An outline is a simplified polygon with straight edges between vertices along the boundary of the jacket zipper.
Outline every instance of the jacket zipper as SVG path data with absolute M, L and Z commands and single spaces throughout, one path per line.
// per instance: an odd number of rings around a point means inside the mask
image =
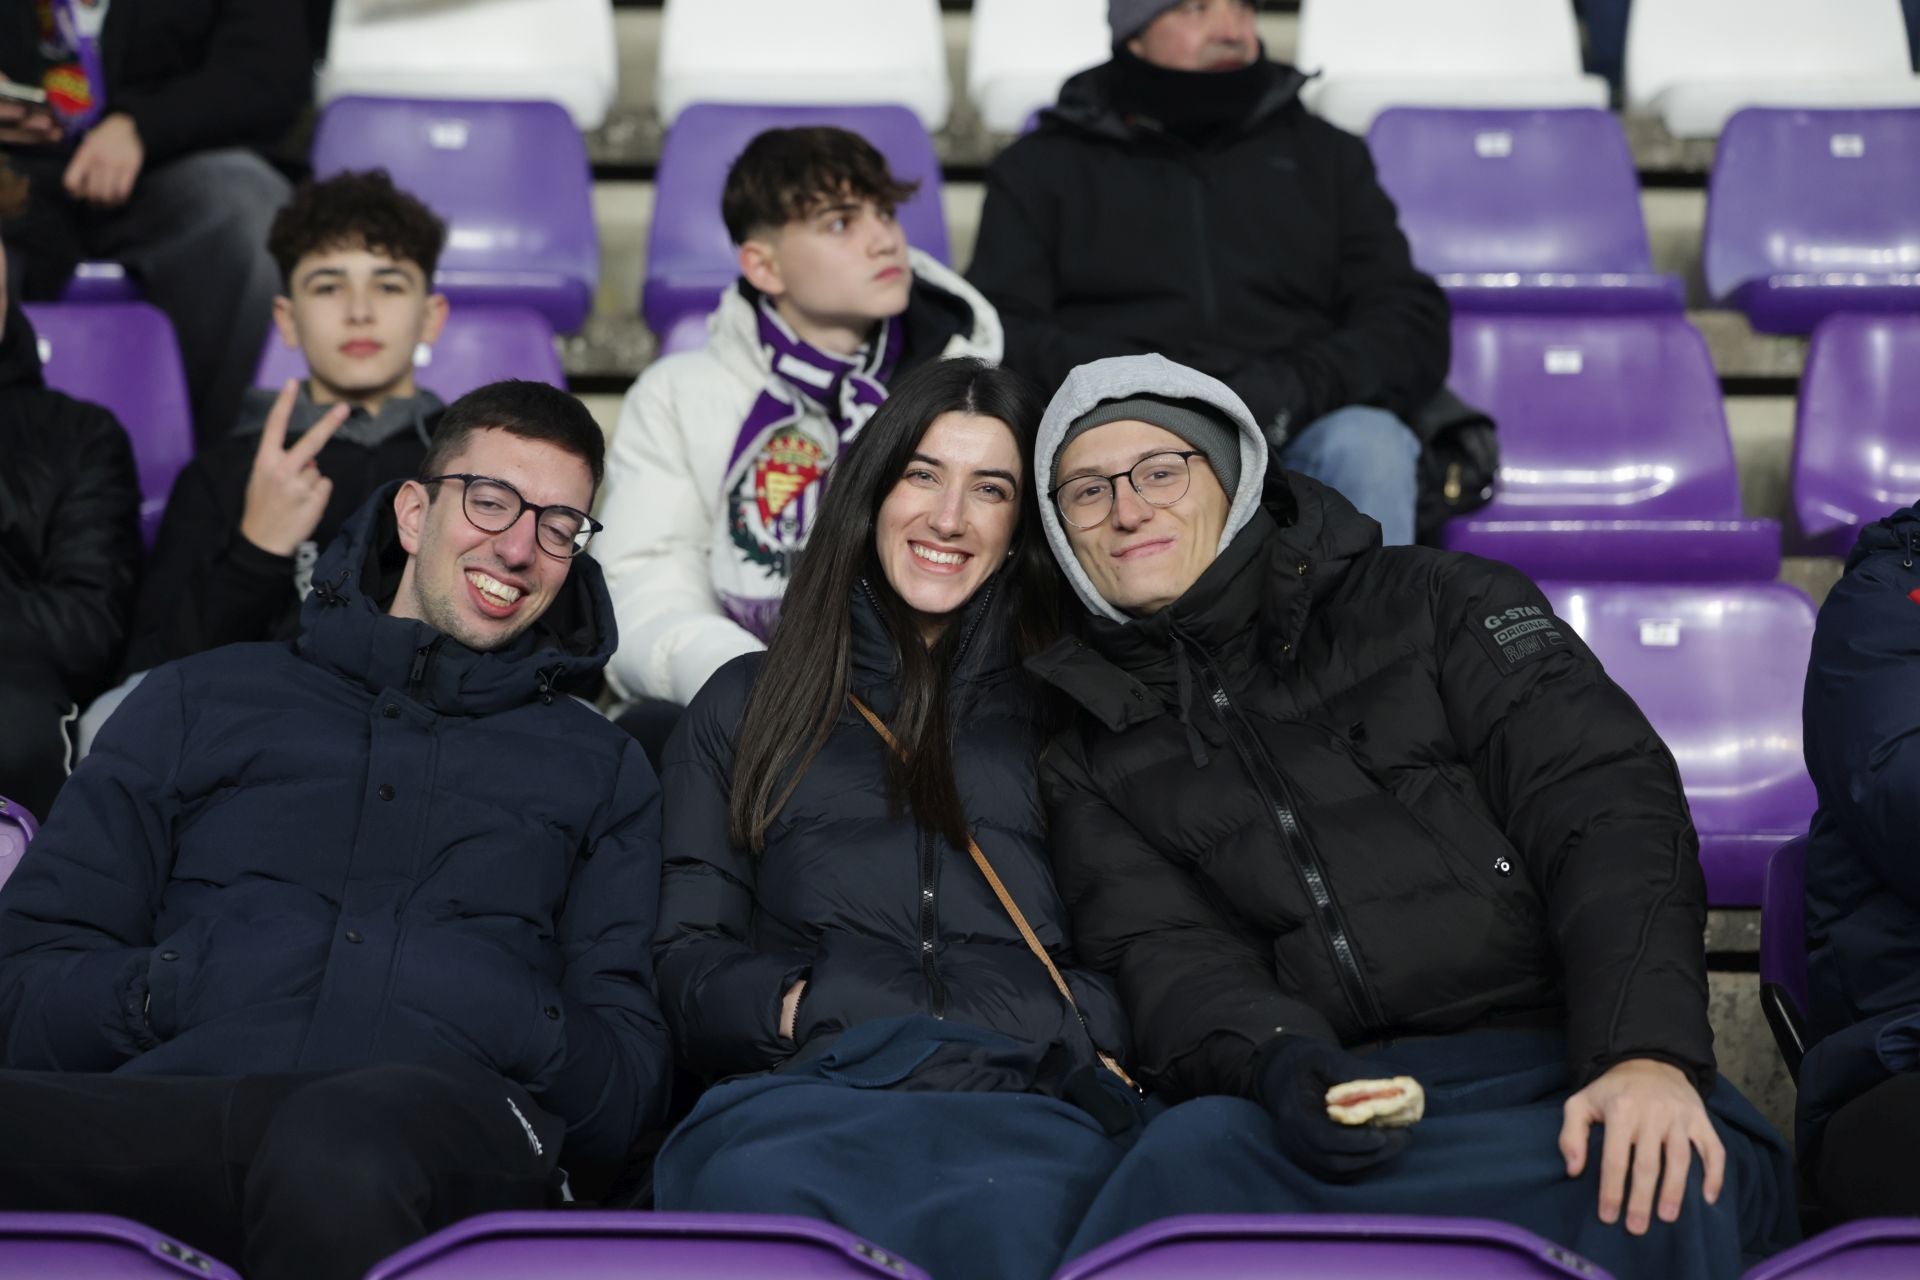
M 1276 769 L 1226 693 L 1224 684 L 1209 660 L 1200 660 L 1208 678 L 1210 698 L 1227 723 L 1229 734 L 1279 831 L 1282 847 L 1301 878 L 1329 944 L 1344 996 L 1364 1033 L 1384 1034 L 1388 1024 L 1374 994 L 1359 966 L 1344 915 L 1332 893 L 1321 858 L 1297 817 L 1297 807 L 1284 776 Z
M 944 1019 L 947 994 L 937 969 L 935 954 L 936 905 L 934 884 L 937 850 L 934 834 L 923 829 L 919 832 L 920 854 L 920 883 L 921 967 L 927 984 L 930 1012 L 935 1019 Z
M 437 637 L 427 644 L 417 649 L 409 671 L 408 688 L 410 692 L 421 688 L 424 682 L 428 666 L 440 643 L 441 638 Z

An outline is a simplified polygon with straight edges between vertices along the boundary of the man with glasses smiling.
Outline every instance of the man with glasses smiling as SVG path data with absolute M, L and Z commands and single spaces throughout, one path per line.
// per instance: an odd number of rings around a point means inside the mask
M 294 642 L 233 645 L 155 668 L 106 726 L 0 899 L 0 1203 L 14 1209 L 105 1211 L 142 1221 L 261 1277 L 352 1277 L 427 1231 L 478 1211 L 546 1207 L 565 1160 L 615 1167 L 663 1110 L 668 1050 L 649 959 L 660 870 L 658 788 L 637 743 L 566 692 L 595 678 L 617 642 L 610 600 L 588 547 L 603 456 L 602 433 L 575 398 L 539 383 L 502 382 L 475 391 L 446 410 L 419 476 L 377 493 L 321 557 Z

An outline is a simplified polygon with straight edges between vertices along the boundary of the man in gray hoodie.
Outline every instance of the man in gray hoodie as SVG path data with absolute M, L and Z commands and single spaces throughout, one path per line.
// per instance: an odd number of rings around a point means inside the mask
M 1136 1071 L 1177 1106 L 1154 1121 L 1093 1206 L 1076 1243 L 1081 1248 L 1162 1215 L 1195 1212 L 1443 1213 L 1505 1219 L 1581 1252 L 1621 1276 L 1730 1277 L 1793 1235 L 1793 1186 L 1782 1141 L 1715 1070 L 1706 1006 L 1703 874 L 1673 759 L 1638 710 L 1527 578 L 1507 566 L 1425 548 L 1381 546 L 1379 528 L 1326 486 L 1291 472 L 1268 473 L 1267 444 L 1245 404 L 1220 381 L 1153 355 L 1106 359 L 1074 370 L 1047 410 L 1034 469 L 1050 546 L 1089 615 L 1086 631 L 1029 663 L 1080 711 L 1042 760 L 1055 872 L 1083 963 L 1115 976 L 1135 1032 Z M 1359 1082 L 1388 1124 L 1350 1115 L 1329 1091 Z

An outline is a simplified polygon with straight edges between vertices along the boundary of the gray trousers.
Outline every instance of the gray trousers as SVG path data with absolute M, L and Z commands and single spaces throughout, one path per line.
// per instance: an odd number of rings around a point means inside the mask
M 98 209 L 70 199 L 59 185 L 60 162 L 22 161 L 33 182 L 31 213 L 7 232 L 10 277 L 27 297 L 52 297 L 63 284 L 74 257 L 118 260 L 137 279 L 147 298 L 168 315 L 180 343 L 200 444 L 223 436 L 233 427 L 243 390 L 250 385 L 271 318 L 272 301 L 279 288 L 278 271 L 266 249 L 267 232 L 276 211 L 290 199 L 291 185 L 266 160 L 250 150 L 230 148 L 185 155 L 143 171 L 127 204 L 117 209 Z

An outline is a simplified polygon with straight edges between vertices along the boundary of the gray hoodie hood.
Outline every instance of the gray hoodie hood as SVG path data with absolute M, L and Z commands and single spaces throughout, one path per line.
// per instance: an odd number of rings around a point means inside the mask
M 1101 597 L 1076 558 L 1051 496 L 1054 485 L 1053 461 L 1061 440 L 1075 421 L 1101 403 L 1144 394 L 1173 399 L 1198 400 L 1218 409 L 1239 428 L 1241 479 L 1232 500 L 1217 552 L 1224 550 L 1260 507 L 1269 449 L 1247 406 L 1221 381 L 1155 354 L 1108 358 L 1075 368 L 1052 399 L 1040 425 L 1035 462 L 1041 518 L 1051 550 L 1076 594 L 1091 613 L 1122 624 L 1132 620 Z

